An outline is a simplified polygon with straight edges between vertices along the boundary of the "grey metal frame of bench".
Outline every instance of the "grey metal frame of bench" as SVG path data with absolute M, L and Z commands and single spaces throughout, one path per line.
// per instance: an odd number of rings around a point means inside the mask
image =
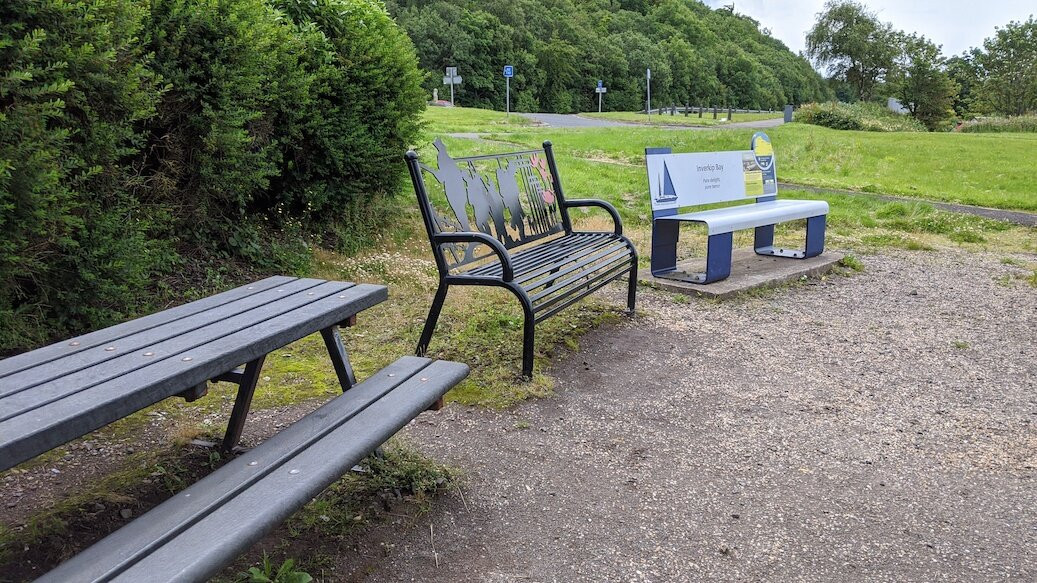
M 616 279 L 628 276 L 627 308 L 634 312 L 637 280 L 637 255 L 634 246 L 622 233 L 622 222 L 616 209 L 607 202 L 594 199 L 565 200 L 550 141 L 543 144 L 544 149 L 452 159 L 441 140 L 436 139 L 438 169 L 421 164 L 415 151 L 406 152 L 406 160 L 441 279 L 416 350 L 419 357 L 426 353 L 450 285 L 475 285 L 504 287 L 517 297 L 524 312 L 523 376 L 531 377 L 533 368 L 534 326 L 538 323 Z M 574 231 L 568 210 L 578 207 L 596 207 L 607 211 L 615 224 L 612 232 Z M 433 199 L 450 207 L 452 216 L 443 215 L 433 204 Z M 433 176 L 434 193 L 429 192 L 425 174 Z
M 119 531 L 43 578 L 52 581 L 181 581 L 202 580 L 247 547 L 424 410 L 437 404 L 445 392 L 468 373 L 464 364 L 405 357 L 358 385 L 336 326 L 351 323 L 356 313 L 386 299 L 385 286 L 283 277 L 273 277 L 217 295 L 0 361 L 0 471 L 166 398 L 177 395 L 193 401 L 206 393 L 208 381 L 230 381 L 240 385 L 222 447 L 230 451 L 238 442 L 266 354 L 314 332 L 321 332 L 344 394 Z
M 823 251 L 828 203 L 824 201 L 777 199 L 776 193 L 755 197 L 755 203 L 695 212 L 679 213 L 677 208 L 653 209 L 651 272 L 656 277 L 703 284 L 727 278 L 731 272 L 733 232 L 742 229 L 754 228 L 754 250 L 758 255 L 803 259 L 820 255 Z M 677 271 L 677 245 L 680 222 L 704 223 L 708 230 L 706 269 L 704 273 L 686 273 Z M 775 224 L 806 218 L 806 242 L 803 251 L 774 246 Z M 646 148 L 650 186 L 656 197 L 677 198 L 677 193 L 664 164 L 660 181 L 654 182 L 651 160 L 652 156 L 664 156 L 672 153 L 671 148 Z M 727 192 L 701 199 L 694 204 L 704 204 L 742 199 L 747 198 L 741 195 L 733 196 Z M 766 134 L 758 133 L 753 136 L 754 143 L 761 136 L 766 139 Z

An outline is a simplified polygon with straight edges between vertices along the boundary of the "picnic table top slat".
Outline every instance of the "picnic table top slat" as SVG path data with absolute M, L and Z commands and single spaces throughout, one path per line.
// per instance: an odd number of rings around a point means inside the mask
M 0 360 L 0 382 L 9 375 L 68 355 L 114 341 L 133 333 L 148 329 L 252 294 L 290 282 L 297 278 L 282 276 L 274 276 L 256 282 L 185 304 L 164 310 L 139 318 L 50 345 L 31 351 Z
M 192 338 L 205 338 L 203 329 L 236 315 L 274 305 L 303 292 L 308 292 L 323 284 L 325 280 L 313 279 L 299 279 L 234 300 L 143 330 L 126 335 L 121 338 L 23 369 L 0 380 L 0 399 L 31 389 L 39 388 L 47 383 L 59 382 L 65 385 L 83 385 L 79 379 L 84 371 L 104 368 L 111 364 L 119 363 L 125 366 L 144 366 L 148 360 L 139 356 L 145 352 L 155 352 L 155 356 L 162 356 L 158 346 L 169 340 L 188 335 Z
M 207 325 L 183 331 L 179 334 L 152 344 L 143 344 L 129 348 L 116 357 L 102 360 L 46 382 L 25 387 L 6 387 L 0 382 L 0 422 L 31 408 L 89 388 L 96 384 L 125 375 L 135 370 L 162 364 L 169 357 L 180 354 L 193 360 L 199 356 L 195 349 L 214 340 L 248 327 L 259 321 L 266 320 L 346 290 L 354 284 L 336 282 L 327 282 L 291 293 L 286 286 L 281 294 L 273 290 L 254 296 L 258 298 L 266 294 L 276 294 L 284 296 L 237 313 L 227 307 L 225 319 L 216 316 L 201 318 Z M 102 349 L 95 349 L 95 354 L 102 357 L 106 353 Z
M 165 351 L 143 366 L 125 366 L 114 359 L 103 362 L 97 368 L 106 367 L 103 373 L 80 377 L 83 385 L 50 383 L 0 399 L 0 471 L 138 410 L 211 379 L 240 365 L 345 319 L 387 298 L 387 288 L 377 285 L 327 282 L 311 289 L 316 295 L 296 294 L 210 326 L 218 328 L 223 325 L 223 334 L 210 329 L 202 342 L 178 342 L 198 332 L 160 342 L 156 347 L 165 346 Z M 38 389 L 51 389 L 37 395 Z M 307 297 L 314 301 L 299 301 Z

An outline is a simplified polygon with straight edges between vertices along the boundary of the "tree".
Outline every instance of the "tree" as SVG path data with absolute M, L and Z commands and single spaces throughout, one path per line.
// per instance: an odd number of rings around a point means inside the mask
M 1009 115 L 1019 115 L 1037 109 L 1037 22 L 1032 16 L 1025 22 L 1011 22 L 1005 26 L 997 29 L 994 37 L 986 39 L 984 43 L 985 52 L 977 58 L 988 76 L 982 90 L 984 97 L 996 111 Z
M 818 14 L 818 20 L 807 35 L 807 54 L 820 66 L 826 66 L 831 77 L 843 80 L 850 85 L 859 100 L 872 100 L 877 84 L 895 67 L 895 60 L 899 52 L 899 33 L 888 24 L 880 22 L 875 14 L 856 2 L 841 0 L 829 0 L 825 5 L 824 11 Z
M 954 98 L 953 107 L 958 117 L 967 118 L 977 113 L 980 107 L 979 96 L 986 75 L 978 61 L 983 56 L 980 50 L 974 48 L 967 52 L 947 59 L 945 66 L 947 73 L 952 81 L 958 85 L 958 91 Z
M 941 55 L 939 47 L 922 36 L 911 35 L 903 37 L 903 51 L 900 64 L 894 78 L 895 95 L 908 109 L 911 115 L 924 124 L 930 131 L 942 128 L 953 115 L 954 99 L 958 93 L 958 88 L 943 68 L 944 60 Z

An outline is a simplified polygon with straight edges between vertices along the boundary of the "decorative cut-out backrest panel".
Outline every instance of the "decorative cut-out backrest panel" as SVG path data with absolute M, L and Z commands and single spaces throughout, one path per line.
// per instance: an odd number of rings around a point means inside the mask
M 428 209 L 435 232 L 481 232 L 498 240 L 507 248 L 513 248 L 563 230 L 561 215 L 547 158 L 542 150 L 519 152 L 497 155 L 451 158 L 441 140 L 433 142 L 437 152 L 437 168 L 422 164 L 429 201 Z M 476 244 L 453 244 L 442 246 L 448 251 L 447 262 L 454 267 L 486 257 L 490 252 Z

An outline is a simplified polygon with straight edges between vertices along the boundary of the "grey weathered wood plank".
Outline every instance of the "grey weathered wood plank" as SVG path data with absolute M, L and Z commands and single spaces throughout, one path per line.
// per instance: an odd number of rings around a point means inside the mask
M 468 367 L 459 363 L 405 357 L 293 425 L 44 576 L 38 581 L 203 581 L 293 513 L 433 403 L 468 374 Z
M 0 423 L 0 471 L 138 410 L 196 385 L 326 327 L 334 325 L 359 312 L 386 299 L 388 290 L 383 286 L 361 284 L 272 318 L 255 322 L 247 327 L 181 353 L 174 354 L 155 363 L 23 412 Z M 183 356 L 192 356 L 192 361 L 184 361 Z
M 205 339 L 201 329 L 240 314 L 283 300 L 287 297 L 314 289 L 325 281 L 314 279 L 298 279 L 275 287 L 221 304 L 212 308 L 107 342 L 94 347 L 27 368 L 0 380 L 0 398 L 35 387 L 56 379 L 66 379 L 68 385 L 79 383 L 77 373 L 91 367 L 97 367 L 110 361 L 129 363 L 135 367 L 146 364 L 138 355 L 144 352 L 155 351 L 155 346 L 164 341 L 183 335 Z
M 0 380 L 13 373 L 71 354 L 122 338 L 127 335 L 151 328 L 249 295 L 293 281 L 294 277 L 275 276 L 202 299 L 165 310 L 100 330 L 0 360 Z
M 89 388 L 99 383 L 125 375 L 135 370 L 161 363 L 170 356 L 189 352 L 200 346 L 253 325 L 257 321 L 267 320 L 319 300 L 342 292 L 354 284 L 338 282 L 325 282 L 306 290 L 290 293 L 273 301 L 256 306 L 249 310 L 223 318 L 213 318 L 209 324 L 151 345 L 143 346 L 110 359 L 20 391 L 12 391 L 0 397 L 0 422 L 26 410 Z M 185 354 L 186 358 L 193 360 L 199 355 Z M 132 385 L 128 385 L 126 390 L 132 390 Z

